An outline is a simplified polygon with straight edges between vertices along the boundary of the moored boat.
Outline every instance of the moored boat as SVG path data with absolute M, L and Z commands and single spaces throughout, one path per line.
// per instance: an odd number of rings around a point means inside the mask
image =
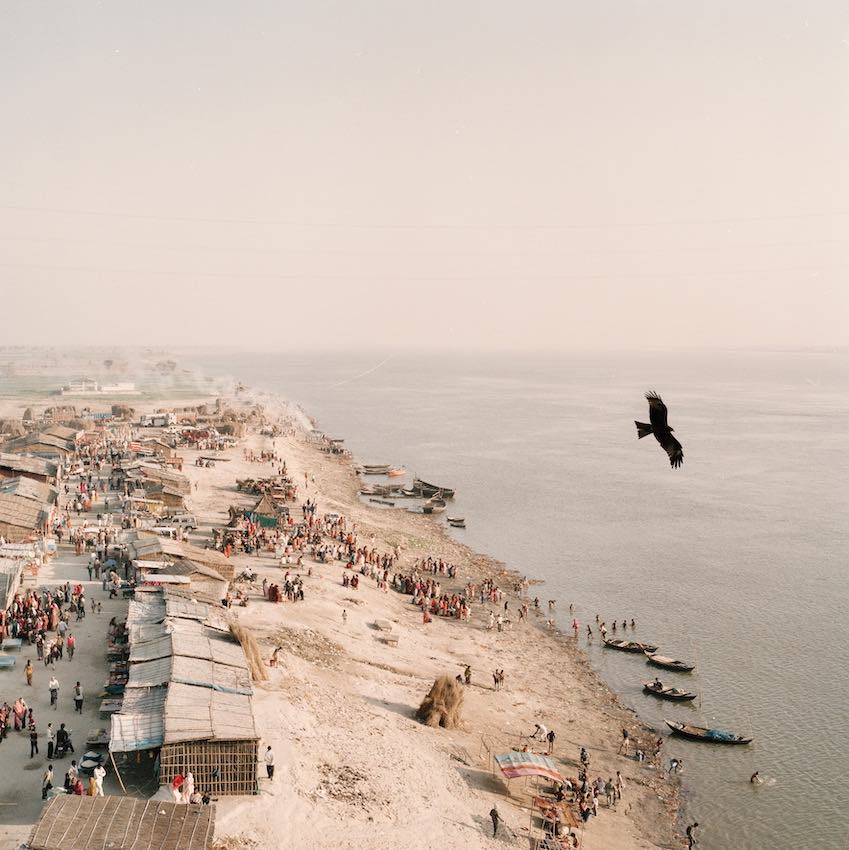
M 627 652 L 636 653 L 655 652 L 658 647 L 650 644 L 634 641 L 630 641 L 619 639 L 611 639 L 603 638 L 604 646 L 609 648 Z
M 405 475 L 407 471 L 405 467 L 393 467 L 388 470 L 387 475 L 390 477 L 397 477 Z
M 651 682 L 645 681 L 642 682 L 644 691 L 661 698 L 676 701 L 690 701 L 695 699 L 697 695 L 694 693 L 683 691 L 673 687 L 667 687 L 656 681 Z
M 465 528 L 465 518 L 461 517 L 447 517 L 447 521 L 450 526 L 457 528 Z
M 696 665 L 658 654 L 647 650 L 645 654 L 648 662 L 652 665 L 671 670 L 682 672 L 689 672 L 693 670 Z
M 426 498 L 434 496 L 438 496 L 445 499 L 450 499 L 454 498 L 455 493 L 454 489 L 442 487 L 428 483 L 419 478 L 415 478 L 412 484 L 412 489 L 418 492 L 421 497 Z
M 425 502 L 422 508 L 423 512 L 427 514 L 440 513 L 446 509 L 446 503 L 444 499 L 436 497 L 434 497 Z
M 696 726 L 673 721 L 665 720 L 665 722 L 672 732 L 690 739 L 710 743 L 734 745 L 743 745 L 751 743 L 752 739 L 737 735 L 729 731 Z
M 367 475 L 387 475 L 391 468 L 389 464 L 366 464 L 362 466 L 362 474 Z

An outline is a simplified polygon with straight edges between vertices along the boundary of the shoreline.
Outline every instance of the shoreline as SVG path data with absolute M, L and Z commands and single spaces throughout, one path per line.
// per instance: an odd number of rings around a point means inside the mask
M 542 612 L 500 634 L 484 626 L 486 606 L 475 600 L 468 624 L 440 617 L 424 627 L 420 611 L 405 594 L 380 592 L 367 577 L 354 596 L 339 580 L 343 564 L 329 566 L 310 564 L 306 603 L 268 604 L 254 588 L 249 608 L 238 612 L 255 632 L 265 658 L 283 641 L 285 658 L 268 683 L 255 683 L 258 728 L 264 743 L 273 744 L 279 768 L 273 788 L 262 783 L 259 797 L 222 799 L 218 805 L 217 847 L 228 850 L 285 846 L 402 848 L 430 846 L 433 827 L 439 827 L 442 850 L 465 850 L 473 828 L 482 847 L 503 845 L 489 838 L 486 812 L 497 801 L 516 846 L 527 846 L 529 814 L 505 782 L 493 775 L 485 750 L 518 749 L 536 721 L 558 732 L 554 757 L 565 775 L 575 775 L 579 747 L 586 746 L 592 757 L 591 778 L 621 770 L 627 782 L 621 807 L 600 812 L 581 832 L 581 846 L 587 850 L 678 847 L 679 783 L 668 780 L 660 769 L 615 755 L 625 726 L 635 740 L 653 740 L 656 733 L 605 684 L 575 640 L 563 631 L 547 629 Z M 384 551 L 401 548 L 400 573 L 408 573 L 416 559 L 432 555 L 459 566 L 456 581 L 444 580 L 448 591 L 492 576 L 515 608 L 515 585 L 523 577 L 502 562 L 457 540 L 433 517 L 370 505 L 361 499 L 353 460 L 326 454 L 308 438 L 309 414 L 277 393 L 247 389 L 220 394 L 223 402 L 237 410 L 260 404 L 263 417 L 287 425 L 275 439 L 251 429 L 223 454 L 231 461 L 207 470 L 193 466 L 194 450 L 181 451 L 193 490 L 187 501 L 203 527 L 224 525 L 229 503 L 247 505 L 251 498 L 234 490 L 235 479 L 264 473 L 242 458 L 243 449 L 275 448 L 297 481 L 309 473 L 310 483 L 293 505 L 318 497 L 319 513 L 338 512 L 356 524 L 360 541 Z M 458 730 L 429 729 L 411 717 L 436 675 L 458 673 L 471 662 L 476 680 L 467 695 L 464 722 Z M 283 571 L 275 559 L 234 554 L 236 575 L 245 566 L 278 580 Z M 400 646 L 389 649 L 374 635 L 374 619 L 384 617 L 399 625 Z M 493 667 L 507 670 L 506 689 L 497 692 L 485 682 Z M 142 409 L 176 406 L 190 397 L 143 400 Z M 50 406 L 51 399 L 16 397 L 18 402 L 40 408 Z M 190 400 L 208 402 L 219 393 L 210 385 L 211 396 L 196 392 Z M 445 831 L 448 822 L 465 828 Z
M 450 534 L 449 528 L 439 523 L 435 516 L 411 514 L 402 508 L 377 508 L 363 500 L 358 491 L 363 481 L 355 466 L 363 461 L 349 453 L 338 458 L 340 476 L 346 477 L 350 490 L 350 499 L 358 502 L 367 513 L 394 516 L 413 516 L 428 523 L 430 534 L 438 538 L 448 548 L 458 550 L 478 576 L 497 576 L 506 578 L 514 586 L 523 581 L 530 587 L 546 585 L 544 579 L 523 575 L 492 554 L 477 551 Z M 615 712 L 617 725 L 628 724 L 633 732 L 637 727 L 644 737 L 663 735 L 658 730 L 642 719 L 636 710 L 626 705 L 592 665 L 589 657 L 568 632 L 558 626 L 548 629 L 541 609 L 535 618 L 531 609 L 524 629 L 533 629 L 539 637 L 552 640 L 569 655 L 571 662 L 579 667 L 587 683 L 596 688 Z M 661 799 L 668 818 L 669 839 L 680 844 L 682 838 L 680 823 L 682 797 L 686 797 L 686 786 L 679 777 L 674 783 L 663 773 L 662 762 L 657 762 L 657 775 L 663 792 L 657 796 Z M 308 447 L 320 455 L 321 451 L 307 442 L 307 423 L 320 431 L 320 422 L 297 402 L 273 391 L 257 389 L 243 384 L 247 393 L 265 407 L 270 402 L 280 405 L 280 414 L 285 415 L 284 411 L 292 411 L 303 417 L 298 423 L 301 438 Z M 505 594 L 517 601 L 530 599 L 531 594 L 516 593 L 513 586 L 505 589 Z

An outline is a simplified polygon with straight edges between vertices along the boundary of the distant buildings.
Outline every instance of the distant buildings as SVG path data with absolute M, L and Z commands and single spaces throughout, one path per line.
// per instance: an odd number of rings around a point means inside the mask
M 140 395 L 134 382 L 119 382 L 104 384 L 92 379 L 82 378 L 70 381 L 59 389 L 59 395 L 72 395 L 76 396 L 85 395 Z

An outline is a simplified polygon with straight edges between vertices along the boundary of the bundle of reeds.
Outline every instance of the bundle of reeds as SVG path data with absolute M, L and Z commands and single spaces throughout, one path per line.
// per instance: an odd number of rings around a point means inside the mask
M 249 667 L 251 679 L 255 682 L 268 680 L 268 676 L 257 641 L 250 629 L 242 625 L 238 621 L 230 622 L 230 633 L 238 640 L 245 654 Z
M 434 684 L 416 712 L 416 718 L 430 727 L 456 728 L 460 725 L 464 695 L 464 686 L 452 676 L 441 676 L 435 680 Z

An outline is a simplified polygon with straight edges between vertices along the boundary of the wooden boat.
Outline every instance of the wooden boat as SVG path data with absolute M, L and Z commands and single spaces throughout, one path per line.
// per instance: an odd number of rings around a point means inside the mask
M 368 502 L 380 504 L 391 507 L 395 506 L 394 502 L 382 499 L 376 498 L 370 498 Z
M 395 494 L 398 490 L 397 485 L 383 484 L 375 484 L 371 485 L 363 485 L 360 489 L 360 494 L 370 496 L 390 496 Z
M 688 724 L 665 720 L 665 722 L 672 732 L 690 739 L 710 743 L 733 745 L 743 745 L 751 743 L 752 739 L 736 735 L 729 731 L 696 726 Z
M 442 487 L 428 483 L 419 478 L 415 478 L 412 485 L 412 489 L 419 491 L 419 495 L 424 498 L 429 498 L 435 496 L 445 499 L 453 499 L 456 494 L 454 489 Z
M 681 672 L 689 672 L 693 670 L 695 665 L 691 664 L 652 652 L 646 651 L 645 653 L 648 663 L 658 667 Z
M 655 682 L 642 681 L 644 691 L 661 698 L 676 701 L 690 701 L 695 699 L 697 695 L 694 693 L 683 691 L 673 687 L 658 686 Z
M 405 467 L 397 467 L 393 468 L 390 468 L 387 474 L 390 477 L 397 477 L 405 475 L 407 471 Z
M 655 652 L 658 647 L 656 646 L 640 642 L 617 639 L 611 639 L 603 638 L 604 646 L 609 648 L 632 653 L 638 653 Z
M 465 518 L 461 517 L 447 517 L 447 521 L 450 526 L 457 528 L 465 528 Z
M 433 497 L 424 504 L 422 509 L 424 513 L 429 514 L 440 513 L 446 509 L 446 503 L 444 499 L 436 497 Z
M 367 464 L 362 466 L 362 474 L 367 475 L 387 475 L 390 470 L 390 464 L 373 464 L 369 465 Z

